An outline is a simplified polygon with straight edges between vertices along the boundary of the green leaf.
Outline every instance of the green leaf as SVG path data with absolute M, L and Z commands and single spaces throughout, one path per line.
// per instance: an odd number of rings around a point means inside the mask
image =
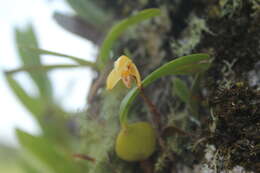
M 31 51 L 29 51 L 22 48 L 25 47 L 33 47 L 37 48 L 38 44 L 36 36 L 33 30 L 32 26 L 28 26 L 24 31 L 18 29 L 17 28 L 15 32 L 16 36 L 16 43 L 18 47 L 18 51 L 22 62 L 24 66 L 40 65 L 42 64 L 38 53 Z M 42 72 L 37 72 L 33 71 L 35 72 L 30 72 L 29 74 L 36 85 L 38 87 L 40 95 L 45 98 L 50 98 L 52 95 L 52 89 L 51 84 L 47 75 L 46 72 L 40 71 Z
M 74 9 L 77 14 L 78 15 L 88 23 L 90 23 L 99 27 L 100 28 L 106 24 L 111 20 L 112 16 L 97 6 L 94 1 L 88 0 L 67 0 L 68 4 Z
M 52 103 L 48 102 L 40 97 L 33 97 L 27 94 L 27 93 L 21 86 L 13 77 L 13 75 L 7 75 L 5 76 L 10 88 L 24 106 L 37 120 L 43 132 L 43 134 L 51 140 L 56 142 L 56 143 L 64 146 L 68 145 L 68 141 L 70 140 L 66 125 L 68 114 L 62 110 L 59 106 L 54 103 Z M 47 122 L 46 120 L 47 116 L 49 118 Z
M 54 20 L 64 29 L 72 33 L 87 39 L 94 43 L 94 44 L 99 45 L 104 36 L 104 31 L 94 24 L 93 23 L 82 20 L 79 16 L 73 16 L 66 14 L 65 14 L 58 12 L 54 12 L 53 17 Z M 108 27 L 104 27 L 102 28 L 106 28 Z
M 12 75 L 6 75 L 6 79 L 8 84 L 10 88 L 24 106 L 37 120 L 42 130 L 44 136 L 46 137 L 54 143 L 58 144 L 61 146 L 65 147 L 69 146 L 69 140 L 71 140 L 70 135 L 72 135 L 68 133 L 68 127 L 66 123 L 68 122 L 68 118 L 69 114 L 62 109 L 57 105 L 55 103 L 51 103 L 44 100 L 39 97 L 33 97 L 27 94 L 26 92 L 21 86 L 13 77 Z
M 175 78 L 173 81 L 174 92 L 181 100 L 187 104 L 189 104 L 191 95 L 191 91 L 190 90 L 184 82 L 178 78 Z
M 109 54 L 112 47 L 115 41 L 123 32 L 131 26 L 135 25 L 143 21 L 159 15 L 160 15 L 160 10 L 158 9 L 148 9 L 141 11 L 135 15 L 123 20 L 112 27 L 105 38 L 105 39 L 100 49 L 100 54 L 98 58 L 97 62 L 101 69 L 106 64 L 109 58 Z
M 22 67 L 12 70 L 6 72 L 7 75 L 10 75 L 18 72 L 25 71 L 29 72 L 38 71 L 47 71 L 57 69 L 64 69 L 71 68 L 84 67 L 86 67 L 82 65 L 66 64 L 63 64 L 59 65 L 44 65 L 26 66 Z
M 90 61 L 84 60 L 84 59 L 73 56 L 60 53 L 55 52 L 42 49 L 38 48 L 30 47 L 21 47 L 27 51 L 29 51 L 37 53 L 39 55 L 52 55 L 68 59 L 72 60 L 78 63 L 79 64 L 86 66 L 88 66 L 94 69 L 98 69 L 97 68 L 96 64 Z
M 47 167 L 51 172 L 56 173 L 72 173 L 72 172 L 76 173 L 80 172 L 80 170 L 78 166 L 73 160 L 71 155 L 68 155 L 64 153 L 51 143 L 46 139 L 42 137 L 39 137 L 33 136 L 21 130 L 16 130 L 16 133 L 19 141 L 22 147 L 32 156 L 33 156 L 32 159 L 36 159 Z
M 6 79 L 9 86 L 13 92 L 21 102 L 27 109 L 30 112 L 37 117 L 41 116 L 43 114 L 44 108 L 44 104 L 42 99 L 29 96 L 26 92 L 14 78 L 13 80 L 13 76 L 9 75 L 6 75 Z
M 145 78 L 142 82 L 142 87 L 146 87 L 156 80 L 164 76 L 169 75 L 183 74 L 184 75 L 197 73 L 201 72 L 207 68 L 205 67 L 209 67 L 210 63 L 208 62 L 209 58 L 210 58 L 208 54 L 194 54 L 186 56 L 180 57 L 169 62 L 163 65 L 157 69 Z M 128 93 L 122 101 L 120 107 L 119 113 L 120 117 L 120 122 L 126 122 L 127 120 L 127 115 L 131 104 L 139 93 L 139 88 L 135 87 Z M 198 71 L 195 71 L 191 69 L 191 68 L 195 67 Z

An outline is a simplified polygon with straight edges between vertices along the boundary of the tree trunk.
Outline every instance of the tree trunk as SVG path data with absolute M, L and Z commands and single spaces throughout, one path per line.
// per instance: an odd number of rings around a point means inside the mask
M 260 0 L 195 0 L 144 0 L 122 1 L 107 1 L 99 0 L 94 2 L 106 12 L 124 18 L 137 11 L 148 8 L 158 8 L 162 9 L 162 16 L 146 21 L 124 33 L 113 49 L 113 53 L 117 57 L 125 53 L 130 54 L 141 73 L 142 77 L 146 76 L 158 67 L 175 58 L 193 53 L 208 53 L 212 59 L 212 64 L 208 71 L 203 74 L 191 76 L 171 76 L 162 78 L 144 90 L 145 92 L 156 106 L 162 115 L 161 120 L 165 129 L 163 137 L 167 143 L 164 149 L 159 149 L 145 162 L 128 163 L 118 158 L 114 151 L 115 138 L 119 130 L 118 112 L 121 101 L 129 90 L 120 85 L 114 90 L 109 92 L 104 89 L 105 79 L 101 74 L 94 81 L 88 98 L 90 103 L 85 120 L 81 122 L 82 146 L 82 152 L 96 158 L 95 164 L 89 163 L 91 167 L 90 172 L 97 173 L 108 172 L 159 172 L 170 173 L 226 171 L 231 170 L 238 172 L 243 170 L 235 167 L 239 166 L 248 171 L 260 172 L 260 110 L 259 106 L 260 94 L 255 88 L 259 87 L 260 75 L 259 65 L 260 51 Z M 141 98 L 137 98 L 130 111 L 130 121 L 151 121 L 151 114 Z M 173 82 L 177 77 L 181 79 L 191 88 L 192 96 L 189 104 L 183 102 L 176 93 Z M 194 135 L 191 136 L 183 135 L 170 128 L 174 126 Z M 106 67 L 107 75 L 112 67 L 112 63 Z

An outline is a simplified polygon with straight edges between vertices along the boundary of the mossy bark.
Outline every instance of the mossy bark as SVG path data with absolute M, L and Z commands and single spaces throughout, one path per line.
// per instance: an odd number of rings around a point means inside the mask
M 215 90 L 219 88 L 229 88 L 241 82 L 251 87 L 259 87 L 259 76 L 260 44 L 260 2 L 256 0 L 217 0 L 213 1 L 203 0 L 173 0 L 161 0 L 107 1 L 100 0 L 96 2 L 102 9 L 122 18 L 129 16 L 137 10 L 154 7 L 162 10 L 161 16 L 145 22 L 131 29 L 119 40 L 113 50 L 115 57 L 124 54 L 129 54 L 138 67 L 143 77 L 147 75 L 157 67 L 177 57 L 193 53 L 209 53 L 213 59 L 211 68 L 201 76 L 195 76 L 178 76 L 191 87 L 196 80 L 196 87 L 193 86 L 193 95 L 192 100 L 195 110 L 191 111 L 190 106 L 186 105 L 175 94 L 173 84 L 174 76 L 162 78 L 146 89 L 146 93 L 157 107 L 162 115 L 161 120 L 166 128 L 174 125 L 194 135 L 194 137 L 180 135 L 168 128 L 165 133 L 166 146 L 164 150 L 159 150 L 149 159 L 149 163 L 128 163 L 117 158 L 114 152 L 114 141 L 119 130 L 118 111 L 120 103 L 127 90 L 119 85 L 111 94 L 104 89 L 104 76 L 99 76 L 94 80 L 90 96 L 91 103 L 87 112 L 87 120 L 81 122 L 82 128 L 82 152 L 89 154 L 97 160 L 95 164 L 89 163 L 91 172 L 149 172 L 152 168 L 153 172 L 204 172 L 227 170 L 232 169 L 236 166 L 245 166 L 240 162 L 227 167 L 225 162 L 231 161 L 222 154 L 218 147 L 219 142 L 212 140 L 216 134 L 213 125 L 218 126 L 219 121 L 215 121 L 213 105 L 209 104 L 216 95 Z M 130 114 L 130 121 L 150 120 L 151 114 L 142 100 L 138 98 L 131 109 Z M 258 172 L 260 167 L 260 150 L 254 150 L 256 155 L 250 166 L 244 167 L 248 170 Z M 247 113 L 256 114 L 257 123 L 260 116 L 259 108 Z M 248 104 L 259 104 L 259 98 L 254 96 L 254 102 L 247 101 Z M 260 145 L 259 141 L 255 140 L 254 146 Z M 211 160 L 206 160 L 207 155 L 211 155 Z M 245 157 L 237 152 L 237 157 Z M 108 65 L 107 72 L 112 66 Z M 260 126 L 256 125 L 258 131 Z

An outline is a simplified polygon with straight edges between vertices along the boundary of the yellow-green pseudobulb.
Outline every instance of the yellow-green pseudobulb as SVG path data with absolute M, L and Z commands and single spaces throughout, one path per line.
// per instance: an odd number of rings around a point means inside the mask
M 156 136 L 155 131 L 151 125 L 150 123 L 144 122 L 139 122 L 137 123 L 129 124 L 123 127 L 122 128 L 117 138 L 116 143 L 116 147 L 115 147 L 117 155 L 122 159 L 128 161 L 139 161 L 144 160 L 151 156 L 155 149 L 156 143 Z

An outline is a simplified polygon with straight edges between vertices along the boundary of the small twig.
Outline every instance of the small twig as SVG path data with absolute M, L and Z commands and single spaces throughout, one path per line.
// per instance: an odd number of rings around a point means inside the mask
M 95 163 L 96 159 L 84 154 L 73 154 L 73 155 L 74 158 L 78 158 L 83 160 L 87 160 L 92 162 Z

